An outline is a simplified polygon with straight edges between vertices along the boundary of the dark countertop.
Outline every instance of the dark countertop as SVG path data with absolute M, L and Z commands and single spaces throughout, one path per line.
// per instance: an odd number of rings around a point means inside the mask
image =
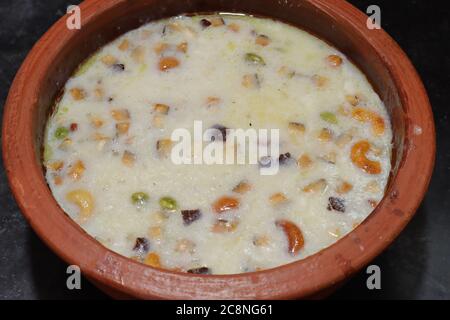
M 333 299 L 363 298 L 378 299 L 450 299 L 450 127 L 449 116 L 450 50 L 448 36 L 450 32 L 449 21 L 450 11 L 443 1 L 413 0 L 352 0 L 351 2 L 364 11 L 371 4 L 380 5 L 382 15 L 382 25 L 408 54 L 421 75 L 429 94 L 433 108 L 437 130 L 437 154 L 435 171 L 428 194 L 414 218 L 394 244 L 373 262 L 381 268 L 381 290 L 369 291 L 366 287 L 367 274 L 363 270 L 342 288 L 332 295 Z M 41 242 L 22 216 L 10 192 L 2 165 L 0 172 L 0 299 L 103 299 L 107 297 L 83 278 L 81 290 L 69 291 L 66 287 L 66 265 Z M 64 14 L 67 6 L 80 1 L 54 0 L 16 0 L 0 2 L 0 104 L 2 108 L 14 76 L 29 50 L 44 32 L 59 18 Z

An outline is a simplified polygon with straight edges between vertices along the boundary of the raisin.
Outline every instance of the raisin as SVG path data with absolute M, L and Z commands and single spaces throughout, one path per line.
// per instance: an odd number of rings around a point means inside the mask
M 200 22 L 200 23 L 203 28 L 207 28 L 207 27 L 211 26 L 212 23 L 208 20 L 206 19 L 202 19 Z
M 196 268 L 188 270 L 187 272 L 193 274 L 211 274 L 211 272 L 209 268 L 205 267 L 199 267 L 201 268 Z
M 227 135 L 227 130 L 228 128 L 222 125 L 217 124 L 217 125 L 212 126 L 211 129 L 215 129 L 219 131 L 220 131 L 221 135 L 216 134 L 212 134 L 210 137 L 210 141 L 226 141 Z
M 76 123 L 72 123 L 70 126 L 70 131 L 72 131 L 72 132 L 77 130 L 78 128 L 78 124 Z
M 136 240 L 133 250 L 136 251 L 141 254 L 147 253 L 149 249 L 150 245 L 149 240 L 143 237 L 137 237 Z
M 280 153 L 279 160 L 279 164 L 284 165 L 284 164 L 288 164 L 290 162 L 291 158 L 291 154 L 288 152 L 289 153 L 281 154 Z
M 201 217 L 201 213 L 199 209 L 196 209 L 192 210 L 183 210 L 181 211 L 184 223 L 184 225 L 189 225 L 200 218 Z
M 343 199 L 334 197 L 329 197 L 329 203 L 327 207 L 328 210 L 330 211 L 334 210 L 340 212 L 345 212 L 345 206 L 344 202 L 345 202 Z
M 114 71 L 116 71 L 120 72 L 125 70 L 125 65 L 123 64 L 114 64 L 112 67 Z

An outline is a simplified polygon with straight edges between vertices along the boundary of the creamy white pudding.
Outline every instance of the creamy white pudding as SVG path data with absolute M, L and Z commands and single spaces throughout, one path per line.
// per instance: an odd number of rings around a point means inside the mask
M 301 30 L 276 21 L 245 16 L 216 15 L 210 16 L 177 17 L 150 23 L 127 33 L 101 49 L 83 64 L 70 79 L 48 122 L 45 139 L 44 164 L 47 168 L 46 177 L 55 198 L 66 213 L 106 247 L 151 266 L 194 273 L 230 274 L 267 269 L 301 259 L 329 246 L 352 230 L 368 216 L 383 196 L 390 170 L 392 132 L 388 115 L 382 102 L 365 77 L 343 54 L 319 39 Z M 261 176 L 259 165 L 176 165 L 171 160 L 172 132 L 180 127 L 193 131 L 194 121 L 202 121 L 204 128 L 280 129 L 280 140 L 279 169 L 276 175 Z M 213 143 L 224 143 L 226 139 L 218 139 Z

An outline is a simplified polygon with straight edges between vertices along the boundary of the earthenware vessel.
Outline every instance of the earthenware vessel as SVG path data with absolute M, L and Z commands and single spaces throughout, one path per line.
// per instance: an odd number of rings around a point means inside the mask
M 139 1 L 121 0 L 87 0 L 80 5 L 82 21 L 80 30 L 69 30 L 66 25 L 66 16 L 56 23 L 33 48 L 20 69 L 11 88 L 6 104 L 3 123 L 3 158 L 11 189 L 25 217 L 43 241 L 67 263 L 78 265 L 86 276 L 98 286 L 116 298 L 211 299 L 251 298 L 270 299 L 318 297 L 324 295 L 366 265 L 393 241 L 413 216 L 427 189 L 434 163 L 435 137 L 433 118 L 426 92 L 412 64 L 400 48 L 383 30 L 367 28 L 367 16 L 343 0 L 143 0 Z M 184 13 L 215 12 L 241 12 L 274 18 L 307 30 L 334 45 L 349 57 L 363 70 L 386 105 L 392 120 L 394 133 L 393 146 L 392 171 L 386 195 L 372 214 L 352 232 L 332 246 L 303 260 L 266 271 L 226 276 L 201 276 L 154 269 L 121 256 L 105 248 L 86 233 L 61 210 L 46 184 L 41 163 L 44 126 L 54 100 L 71 74 L 82 61 L 101 46 L 123 33 L 152 20 Z

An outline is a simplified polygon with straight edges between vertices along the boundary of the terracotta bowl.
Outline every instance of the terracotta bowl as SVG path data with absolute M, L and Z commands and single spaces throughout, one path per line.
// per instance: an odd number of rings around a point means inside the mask
M 34 47 L 17 74 L 7 100 L 3 123 L 3 150 L 4 162 L 12 191 L 24 215 L 38 235 L 67 263 L 79 265 L 84 275 L 115 298 L 211 299 L 252 298 L 273 299 L 317 297 L 329 292 L 367 264 L 394 240 L 412 217 L 425 194 L 433 168 L 435 152 L 435 134 L 432 112 L 424 87 L 409 59 L 394 41 L 383 30 L 369 30 L 366 26 L 367 16 L 343 0 L 143 0 L 139 1 L 119 0 L 89 0 L 81 3 L 82 29 L 73 31 L 67 30 L 65 18 L 57 22 Z M 155 269 L 133 261 L 108 250 L 86 233 L 64 213 L 53 198 L 44 178 L 41 156 L 44 127 L 52 102 L 76 67 L 95 50 L 125 32 L 152 20 L 184 13 L 215 12 L 241 12 L 275 18 L 307 30 L 334 45 L 354 61 L 365 73 L 388 108 L 394 129 L 392 171 L 385 197 L 371 215 L 356 229 L 332 246 L 303 260 L 266 271 L 226 276 L 200 276 Z

